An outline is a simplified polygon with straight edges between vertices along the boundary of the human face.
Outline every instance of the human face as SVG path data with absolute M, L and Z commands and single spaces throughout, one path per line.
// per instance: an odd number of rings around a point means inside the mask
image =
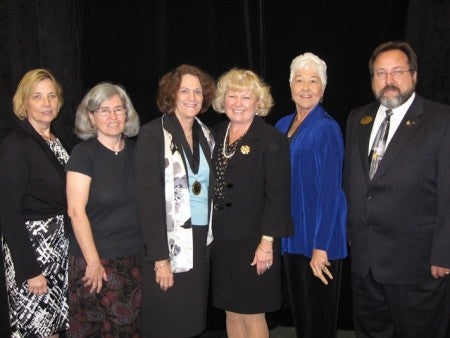
M 323 96 L 324 90 L 322 82 L 320 77 L 316 70 L 309 68 L 301 68 L 295 71 L 291 84 L 290 84 L 292 100 L 294 101 L 296 106 L 297 112 L 308 112 L 312 110 L 319 103 Z
M 59 103 L 59 99 L 56 93 L 56 89 L 54 83 L 49 79 L 44 79 L 39 81 L 28 99 L 26 107 L 27 117 L 28 121 L 36 128 L 43 129 L 49 128 L 52 121 L 57 117 L 60 106 Z
M 116 137 L 120 136 L 123 132 L 125 125 L 127 114 L 118 115 L 114 113 L 114 109 L 118 107 L 123 107 L 123 103 L 118 94 L 117 94 L 106 100 L 98 107 L 98 110 L 102 108 L 108 108 L 111 110 L 110 114 L 106 116 L 102 116 L 98 111 L 90 112 L 89 115 L 91 123 L 97 128 L 98 136 L 99 139 L 106 137 Z
M 226 114 L 232 124 L 250 125 L 252 122 L 257 111 L 258 105 L 258 100 L 253 92 L 249 90 L 241 91 L 228 90 L 225 95 L 225 103 L 224 105 Z
M 399 50 L 389 50 L 378 55 L 373 64 L 373 70 L 374 74 L 385 71 L 386 75 L 381 77 L 373 75 L 372 78 L 372 91 L 381 104 L 392 109 L 398 107 L 409 99 L 414 92 L 417 79 L 417 72 L 408 71 L 409 67 L 408 60 L 406 54 Z M 391 73 L 395 70 L 406 71 L 395 75 Z
M 203 101 L 203 90 L 200 81 L 198 77 L 190 74 L 186 74 L 182 76 L 180 86 L 177 93 L 175 112 L 176 115 L 179 120 L 190 120 L 197 116 L 201 109 Z

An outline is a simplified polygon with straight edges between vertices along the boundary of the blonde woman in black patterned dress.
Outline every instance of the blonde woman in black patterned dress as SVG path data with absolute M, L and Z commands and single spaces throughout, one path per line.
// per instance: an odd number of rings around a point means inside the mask
M 47 69 L 35 69 L 26 73 L 19 84 L 13 100 L 14 112 L 21 121 L 19 127 L 8 135 L 2 143 L 0 149 L 0 215 L 2 226 L 2 243 L 11 329 L 11 337 L 58 337 L 59 333 L 67 329 L 68 323 L 68 303 L 67 298 L 68 276 L 68 239 L 65 230 L 66 221 L 65 176 L 64 167 L 69 157 L 66 151 L 51 129 L 51 123 L 58 115 L 59 110 L 63 103 L 62 90 L 56 79 Z

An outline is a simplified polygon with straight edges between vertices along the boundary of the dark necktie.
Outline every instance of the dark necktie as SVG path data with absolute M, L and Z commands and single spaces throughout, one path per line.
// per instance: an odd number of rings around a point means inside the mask
M 388 136 L 390 124 L 390 118 L 393 113 L 389 108 L 386 112 L 386 116 L 382 122 L 378 130 L 373 143 L 369 157 L 370 163 L 369 178 L 372 179 L 378 167 L 378 166 L 382 159 L 385 151 L 387 138 Z

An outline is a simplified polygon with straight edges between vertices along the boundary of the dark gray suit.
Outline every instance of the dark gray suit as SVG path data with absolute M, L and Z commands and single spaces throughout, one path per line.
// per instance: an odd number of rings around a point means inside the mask
M 355 110 L 351 112 L 347 122 L 346 137 L 346 153 L 344 173 L 344 183 L 348 206 L 349 239 L 351 243 L 352 275 L 357 278 L 372 274 L 374 280 L 382 285 L 393 285 L 410 286 L 437 282 L 430 273 L 431 265 L 450 268 L 450 107 L 424 98 L 417 95 L 391 140 L 375 175 L 370 182 L 368 175 L 369 169 L 368 152 L 370 135 L 379 103 L 373 103 Z M 440 288 L 448 288 L 450 278 L 446 277 L 439 281 Z M 408 319 L 412 322 L 421 320 L 420 316 Z M 358 307 L 358 299 L 353 299 Z

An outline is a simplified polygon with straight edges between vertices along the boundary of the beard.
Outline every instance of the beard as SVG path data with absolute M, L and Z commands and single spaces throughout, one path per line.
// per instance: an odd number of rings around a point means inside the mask
M 415 87 L 413 86 L 407 91 L 403 92 L 397 87 L 393 85 L 387 85 L 377 93 L 375 93 L 375 96 L 382 105 L 390 109 L 396 108 L 400 106 L 404 103 L 411 97 L 415 90 Z M 397 91 L 397 95 L 390 97 L 385 97 L 384 94 L 388 90 L 393 90 Z

